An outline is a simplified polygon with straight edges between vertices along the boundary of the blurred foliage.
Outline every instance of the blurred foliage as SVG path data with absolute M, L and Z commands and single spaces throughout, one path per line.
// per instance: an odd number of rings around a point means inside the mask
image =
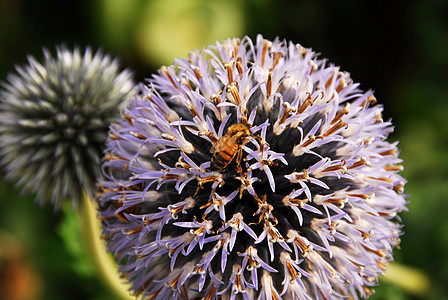
M 405 167 L 403 174 L 408 181 L 405 192 L 409 194 L 409 211 L 402 214 L 405 230 L 400 250 L 396 251 L 396 260 L 402 264 L 416 268 L 429 276 L 431 286 L 425 295 L 413 294 L 384 279 L 372 299 L 448 299 L 448 219 L 445 214 L 448 209 L 448 78 L 448 2 L 444 0 L 408 0 L 388 1 L 386 6 L 374 1 L 330 1 L 234 0 L 228 1 L 182 0 L 108 0 L 63 2 L 54 0 L 0 0 L 0 76 L 1 80 L 18 64 L 25 63 L 27 54 L 41 56 L 41 48 L 60 44 L 101 47 L 107 52 L 120 56 L 122 64 L 135 70 L 136 78 L 140 80 L 151 75 L 161 64 L 170 64 L 175 56 L 186 55 L 188 51 L 228 37 L 248 35 L 254 38 L 259 32 L 271 40 L 277 36 L 312 48 L 345 70 L 350 71 L 354 80 L 362 83 L 362 89 L 374 88 L 379 102 L 385 106 L 385 119 L 393 118 L 396 130 L 391 139 L 400 141 L 401 156 Z M 69 214 L 55 214 L 50 207 L 37 207 L 31 195 L 22 195 L 9 183 L 0 182 L 0 228 L 19 241 L 32 268 L 38 275 L 35 299 L 114 299 L 107 292 L 92 269 L 82 247 L 77 225 L 79 219 Z
M 140 1 L 102 0 L 96 9 L 104 13 L 100 14 L 101 20 L 101 31 L 104 36 L 104 42 L 119 50 L 126 44 L 130 47 L 135 47 L 141 58 L 146 63 L 157 62 L 161 64 L 171 64 L 175 57 L 187 55 L 189 51 L 229 37 L 230 36 L 242 36 L 242 16 L 241 1 L 236 0 L 222 1 L 194 0 L 189 1 L 179 0 L 156 0 L 144 2 Z

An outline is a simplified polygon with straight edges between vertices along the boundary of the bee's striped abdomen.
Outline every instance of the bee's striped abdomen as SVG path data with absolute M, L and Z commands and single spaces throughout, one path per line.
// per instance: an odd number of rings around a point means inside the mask
M 217 151 L 216 151 L 212 157 L 211 162 L 211 166 L 213 169 L 220 170 L 225 168 L 232 160 L 237 152 L 238 146 L 234 144 L 232 145 L 226 144 Z

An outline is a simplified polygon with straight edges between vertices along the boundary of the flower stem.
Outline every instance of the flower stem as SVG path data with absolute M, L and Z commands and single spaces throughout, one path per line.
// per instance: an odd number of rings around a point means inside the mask
M 127 300 L 135 298 L 131 297 L 128 291 L 129 287 L 119 276 L 117 267 L 113 257 L 106 252 L 104 243 L 100 238 L 101 235 L 100 230 L 100 225 L 97 216 L 94 202 L 85 194 L 84 194 L 81 212 L 82 223 L 81 221 L 82 231 L 86 249 L 100 277 L 113 293 L 117 295 L 119 299 Z
M 389 282 L 398 286 L 404 290 L 413 294 L 419 295 L 423 295 L 427 292 L 430 285 L 429 279 L 427 275 L 420 270 L 409 266 L 404 265 L 394 262 L 389 266 L 385 276 L 380 279 Z

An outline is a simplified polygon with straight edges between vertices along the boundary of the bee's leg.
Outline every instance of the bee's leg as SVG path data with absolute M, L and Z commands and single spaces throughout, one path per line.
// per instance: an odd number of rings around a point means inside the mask
M 257 135 L 252 135 L 253 138 L 257 140 L 260 144 L 261 148 L 262 147 L 265 145 L 269 146 L 269 144 L 264 140 L 263 139 L 261 136 Z
M 241 174 L 243 173 L 242 170 L 241 166 L 242 154 L 243 149 L 240 147 L 239 147 L 236 158 L 236 169 L 237 173 Z
M 200 187 L 198 186 L 193 196 L 193 197 L 196 196 L 200 189 Z
M 202 189 L 202 182 L 198 182 L 198 185 L 196 190 L 193 196 L 193 197 L 196 196 L 200 189 Z

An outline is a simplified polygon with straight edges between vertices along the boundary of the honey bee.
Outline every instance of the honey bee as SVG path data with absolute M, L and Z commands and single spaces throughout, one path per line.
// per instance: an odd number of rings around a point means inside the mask
M 221 170 L 226 168 L 235 157 L 237 162 L 237 171 L 241 171 L 240 163 L 242 154 L 242 147 L 248 142 L 247 138 L 251 136 L 257 138 L 256 136 L 252 135 L 248 126 L 242 123 L 237 123 L 229 126 L 227 133 L 218 140 L 213 146 L 210 151 L 213 155 L 211 159 L 211 169 L 216 170 Z

